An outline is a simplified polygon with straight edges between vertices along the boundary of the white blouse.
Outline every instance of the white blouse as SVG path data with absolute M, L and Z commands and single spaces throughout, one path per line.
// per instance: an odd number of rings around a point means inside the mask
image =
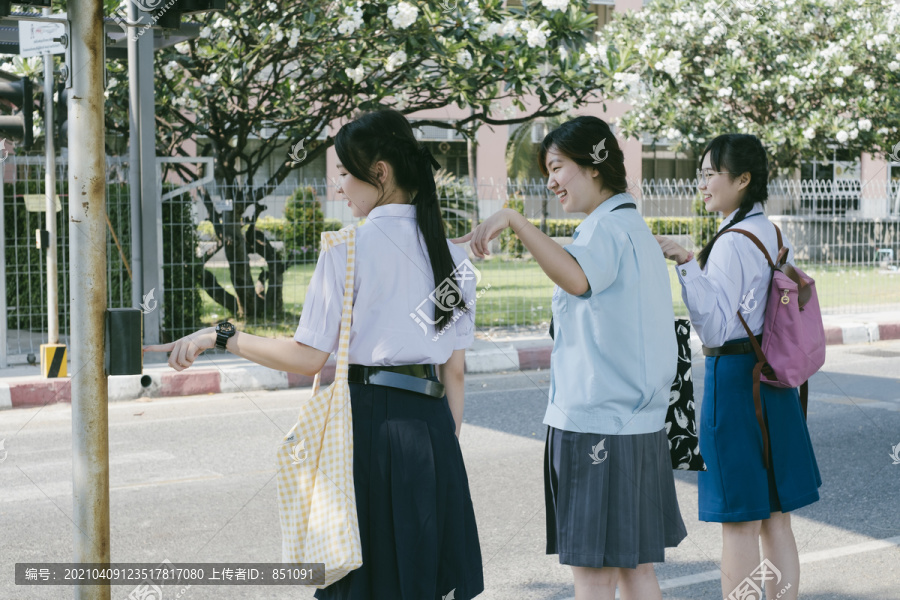
M 417 226 L 415 206 L 407 204 L 388 204 L 372 208 L 364 225 L 357 227 L 352 320 L 349 343 L 349 363 L 362 365 L 445 364 L 454 350 L 468 348 L 473 343 L 477 273 L 469 261 L 465 250 L 447 241 L 456 268 L 453 282 L 444 281 L 436 288 L 423 237 Z M 296 341 L 326 352 L 335 352 L 338 345 L 347 255 L 345 244 L 340 244 L 321 254 L 309 284 L 301 317 L 294 337 Z M 454 310 L 454 321 L 434 323 L 435 303 L 461 292 L 469 311 Z
M 682 297 L 688 309 L 691 322 L 703 344 L 708 347 L 719 347 L 727 341 L 747 337 L 747 333 L 736 314 L 738 309 L 754 335 L 759 335 L 763 329 L 766 305 L 772 272 L 765 257 L 752 240 L 740 233 L 727 233 L 718 238 L 708 258 L 705 268 L 701 270 L 696 259 L 675 267 L 682 285 Z M 765 215 L 761 203 L 756 203 L 746 218 L 734 225 L 733 229 L 744 229 L 755 235 L 767 249 L 772 259 L 777 260 L 777 240 L 775 228 Z M 793 263 L 793 248 L 782 234 L 782 242 L 788 249 L 787 261 Z M 719 226 L 719 232 L 732 221 L 736 211 Z

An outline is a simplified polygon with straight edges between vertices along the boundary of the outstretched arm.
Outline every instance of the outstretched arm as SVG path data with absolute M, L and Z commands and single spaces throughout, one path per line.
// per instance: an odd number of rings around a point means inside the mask
M 226 347 L 229 352 L 270 368 L 277 370 L 313 376 L 321 370 L 330 354 L 316 349 L 291 339 L 271 339 L 237 331 L 228 341 Z M 209 326 L 173 342 L 166 344 L 144 346 L 143 351 L 171 352 L 168 363 L 175 371 L 181 371 L 191 366 L 197 357 L 204 351 L 215 347 L 216 337 L 215 328 Z
M 589 289 L 589 283 L 583 270 L 575 258 L 567 252 L 556 242 L 533 225 L 522 215 L 516 211 L 507 208 L 499 211 L 487 219 L 465 236 L 451 240 L 455 243 L 471 242 L 470 246 L 477 257 L 482 258 L 489 253 L 489 242 L 498 236 L 503 229 L 510 226 L 550 279 L 568 293 L 577 296 L 585 294 Z

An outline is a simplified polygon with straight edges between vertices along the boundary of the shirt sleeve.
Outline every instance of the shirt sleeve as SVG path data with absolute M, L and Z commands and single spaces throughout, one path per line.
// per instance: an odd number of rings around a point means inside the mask
M 602 291 L 611 285 L 616 279 L 624 244 L 623 240 L 617 240 L 613 233 L 595 225 L 592 229 L 579 234 L 573 243 L 565 246 L 564 250 L 574 257 L 583 271 L 588 281 L 589 289 L 580 297 L 585 298 Z
M 749 288 L 749 283 L 762 278 L 762 266 L 769 267 L 761 255 L 757 258 L 750 253 L 760 251 L 748 240 L 751 249 L 740 242 L 744 237 L 740 234 L 729 234 L 719 238 L 711 251 L 705 269 L 701 270 L 695 259 L 676 267 L 682 290 L 682 297 L 690 315 L 691 321 L 704 345 L 708 347 L 717 347 L 724 344 L 729 327 L 737 318 L 736 314 L 741 302 L 742 289 Z
M 300 320 L 294 337 L 296 341 L 322 351 L 331 353 L 337 350 L 340 333 L 347 256 L 346 244 L 339 244 L 320 254 L 315 270 L 308 286 Z

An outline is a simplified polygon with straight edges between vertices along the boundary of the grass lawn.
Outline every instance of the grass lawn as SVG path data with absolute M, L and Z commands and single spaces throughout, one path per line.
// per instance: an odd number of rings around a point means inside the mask
M 551 301 L 554 285 L 533 260 L 504 260 L 494 257 L 475 264 L 482 273 L 482 279 L 478 286 L 479 291 L 490 283 L 490 288 L 478 300 L 476 311 L 476 324 L 480 327 L 499 327 L 515 325 L 536 325 L 551 320 Z M 881 274 L 877 267 L 856 267 L 799 264 L 800 268 L 815 279 L 820 303 L 824 312 L 849 312 L 851 308 L 863 313 L 869 307 L 876 311 L 880 306 L 900 304 L 900 273 Z M 284 284 L 284 303 L 288 315 L 277 327 L 240 323 L 247 331 L 260 335 L 292 335 L 300 316 L 307 287 L 315 267 L 313 263 L 293 267 L 286 272 Z M 209 324 L 226 317 L 222 308 L 211 300 L 205 292 L 200 292 L 203 299 L 203 322 Z M 669 271 L 674 313 L 678 315 L 687 315 L 681 297 L 681 288 L 671 261 Z M 226 267 L 210 269 L 223 287 L 233 292 Z M 260 268 L 251 268 L 254 278 L 258 275 Z

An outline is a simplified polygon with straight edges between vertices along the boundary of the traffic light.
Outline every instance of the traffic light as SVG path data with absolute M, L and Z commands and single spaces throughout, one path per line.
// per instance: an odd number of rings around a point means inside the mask
M 16 1 L 15 4 L 36 7 L 42 7 L 51 8 L 51 0 L 25 0 L 23 1 Z M 10 0 L 0 0 L 0 17 L 5 17 L 11 15 L 11 5 L 14 3 Z
M 57 148 L 68 147 L 67 106 L 68 90 L 63 82 L 59 83 L 57 91 L 57 101 L 54 112 L 55 122 L 54 126 L 55 144 Z
M 19 78 L 0 71 L 0 99 L 9 103 L 19 110 L 16 114 L 0 116 L 0 133 L 3 137 L 22 141 L 24 150 L 30 149 L 33 141 L 33 114 L 34 106 L 31 80 L 26 77 Z
M 186 15 L 218 11 L 223 10 L 227 8 L 227 0 L 175 0 L 174 4 L 167 8 L 155 10 L 151 13 L 158 26 L 164 29 L 180 29 L 181 15 Z

